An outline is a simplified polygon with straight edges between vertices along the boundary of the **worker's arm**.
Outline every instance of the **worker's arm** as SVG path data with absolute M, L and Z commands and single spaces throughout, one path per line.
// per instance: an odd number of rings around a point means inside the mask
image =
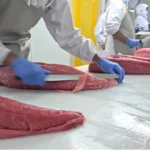
M 94 30 L 94 32 L 97 42 L 101 45 L 105 44 L 105 39 L 106 39 L 104 35 L 104 31 L 105 21 L 105 16 L 103 15 L 101 15 L 98 19 L 96 26 Z
M 118 82 L 122 82 L 124 78 L 124 70 L 117 64 L 112 62 L 105 59 L 101 59 L 97 54 L 96 48 L 95 47 L 92 41 L 81 36 L 79 30 L 75 29 L 73 25 L 72 17 L 68 0 L 55 0 L 49 9 L 49 10 L 45 15 L 43 18 L 44 18 L 46 25 L 49 31 L 55 40 L 59 45 L 60 47 L 68 52 L 73 55 L 89 62 L 95 62 L 100 66 L 103 71 L 109 73 L 113 73 L 115 72 L 120 75 L 119 76 Z
M 17 58 L 17 55 L 11 52 L 10 48 L 9 50 L 0 40 L 0 65 L 7 65 L 11 64 L 11 62 Z
M 127 11 L 123 3 L 121 2 L 119 2 L 117 6 L 115 3 L 110 6 L 109 7 L 106 12 L 106 23 L 105 25 L 107 34 L 115 36 L 114 37 L 114 38 L 124 43 L 124 41 L 128 38 L 124 36 L 119 30 L 122 22 L 127 12 Z
M 43 18 L 49 31 L 55 40 L 59 45 L 60 47 L 70 53 L 70 54 L 80 58 L 83 60 L 90 62 L 91 62 L 94 60 L 92 59 L 96 57 L 95 55 L 97 54 L 96 48 L 93 43 L 90 39 L 87 39 L 80 35 L 80 31 L 79 30 L 74 28 L 72 18 L 71 12 L 68 0 L 55 0 L 51 5 L 51 6 Z
M 113 35 L 114 39 L 115 39 L 125 44 L 126 44 L 126 43 L 128 39 L 128 38 L 119 31 L 118 31 Z
M 16 77 L 18 77 L 22 82 L 22 83 L 30 85 L 35 85 L 44 86 L 45 84 L 45 79 L 46 75 L 52 74 L 51 73 L 51 72 L 41 68 L 40 66 L 34 63 L 29 61 L 24 58 L 20 57 L 15 54 L 3 44 L 0 41 L 0 65 L 10 65 L 10 66 L 14 73 Z M 36 79 L 35 77 L 36 75 Z

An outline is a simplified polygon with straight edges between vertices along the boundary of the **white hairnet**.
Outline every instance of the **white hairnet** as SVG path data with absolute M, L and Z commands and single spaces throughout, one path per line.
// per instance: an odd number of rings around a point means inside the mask
M 136 7 L 136 11 L 137 15 L 142 15 L 142 16 L 146 14 L 147 16 L 148 12 L 148 7 L 150 7 L 146 4 L 140 4 Z

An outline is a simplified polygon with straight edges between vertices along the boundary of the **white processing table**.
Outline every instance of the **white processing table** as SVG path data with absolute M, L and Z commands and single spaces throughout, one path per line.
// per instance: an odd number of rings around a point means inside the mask
M 128 149 L 150 149 L 150 76 L 126 76 L 124 83 L 116 87 L 103 90 L 91 91 L 87 91 L 74 94 L 59 93 L 46 91 L 36 91 L 16 90 L 0 87 L 0 95 L 12 98 L 18 100 L 22 102 L 31 104 L 43 107 L 55 109 L 62 109 L 80 111 L 86 116 L 87 120 L 84 125 L 80 127 L 66 132 L 38 135 L 6 140 L 0 140 L 0 148 L 3 149 L 78 149 L 82 150 L 97 149 L 121 149 L 119 150 Z M 87 66 L 79 68 L 87 71 Z

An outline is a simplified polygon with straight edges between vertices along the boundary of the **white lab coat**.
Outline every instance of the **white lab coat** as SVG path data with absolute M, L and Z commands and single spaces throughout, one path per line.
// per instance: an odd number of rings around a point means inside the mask
M 146 4 L 141 4 L 137 6 L 136 9 L 137 16 L 136 19 L 136 27 L 140 28 L 140 30 L 148 31 L 149 29 L 148 24 L 149 26 L 149 23 L 147 19 L 148 17 L 148 12 L 147 8 L 150 7 Z
M 73 24 L 72 17 L 68 0 L 23 0 L 21 1 L 25 1 L 29 4 L 27 5 L 36 5 L 36 6 L 41 8 L 41 7 L 45 8 L 46 7 L 50 7 L 49 11 L 46 11 L 45 15 L 43 17 L 44 20 L 48 30 L 52 36 L 62 49 L 63 49 L 73 55 L 82 59 L 83 60 L 90 62 L 92 62 L 93 58 L 97 52 L 95 47 L 93 43 L 90 39 L 87 39 L 80 35 L 80 31 L 79 30 L 74 28 Z M 3 64 L 3 62 L 11 50 L 5 47 L 1 41 L 0 44 L 0 64 Z
M 105 21 L 106 13 L 103 13 L 103 14 L 99 16 L 96 26 L 94 30 L 94 32 L 96 39 L 98 43 L 98 44 L 102 45 L 105 44 L 107 33 L 106 32 L 105 25 Z
M 112 35 L 113 35 L 118 31 L 119 31 L 121 24 L 124 18 L 127 13 L 127 8 L 126 10 L 125 5 L 122 0 L 109 0 L 109 1 L 107 5 L 106 16 L 106 30 L 107 34 Z

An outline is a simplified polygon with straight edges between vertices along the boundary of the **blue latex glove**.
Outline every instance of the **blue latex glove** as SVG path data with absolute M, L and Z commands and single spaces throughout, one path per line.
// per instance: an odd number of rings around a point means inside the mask
M 127 45 L 131 48 L 135 48 L 139 47 L 141 43 L 140 44 L 139 40 L 133 39 L 128 38 L 127 43 Z
M 38 65 L 35 63 L 29 61 L 23 58 L 17 58 L 13 63 L 12 61 L 11 67 L 14 72 L 16 76 L 17 77 L 25 84 L 32 85 L 36 85 L 43 86 L 45 85 L 45 81 L 44 80 L 46 76 L 47 75 L 51 74 L 51 72 L 43 69 Z
M 117 80 L 120 84 L 124 79 L 125 72 L 123 68 L 120 68 L 122 67 L 118 64 L 110 61 L 103 58 L 101 58 L 100 60 L 99 58 L 98 65 L 105 73 L 114 74 L 118 74 L 119 76 L 119 78 Z
M 137 26 L 135 29 L 135 33 L 138 33 L 140 30 Z

